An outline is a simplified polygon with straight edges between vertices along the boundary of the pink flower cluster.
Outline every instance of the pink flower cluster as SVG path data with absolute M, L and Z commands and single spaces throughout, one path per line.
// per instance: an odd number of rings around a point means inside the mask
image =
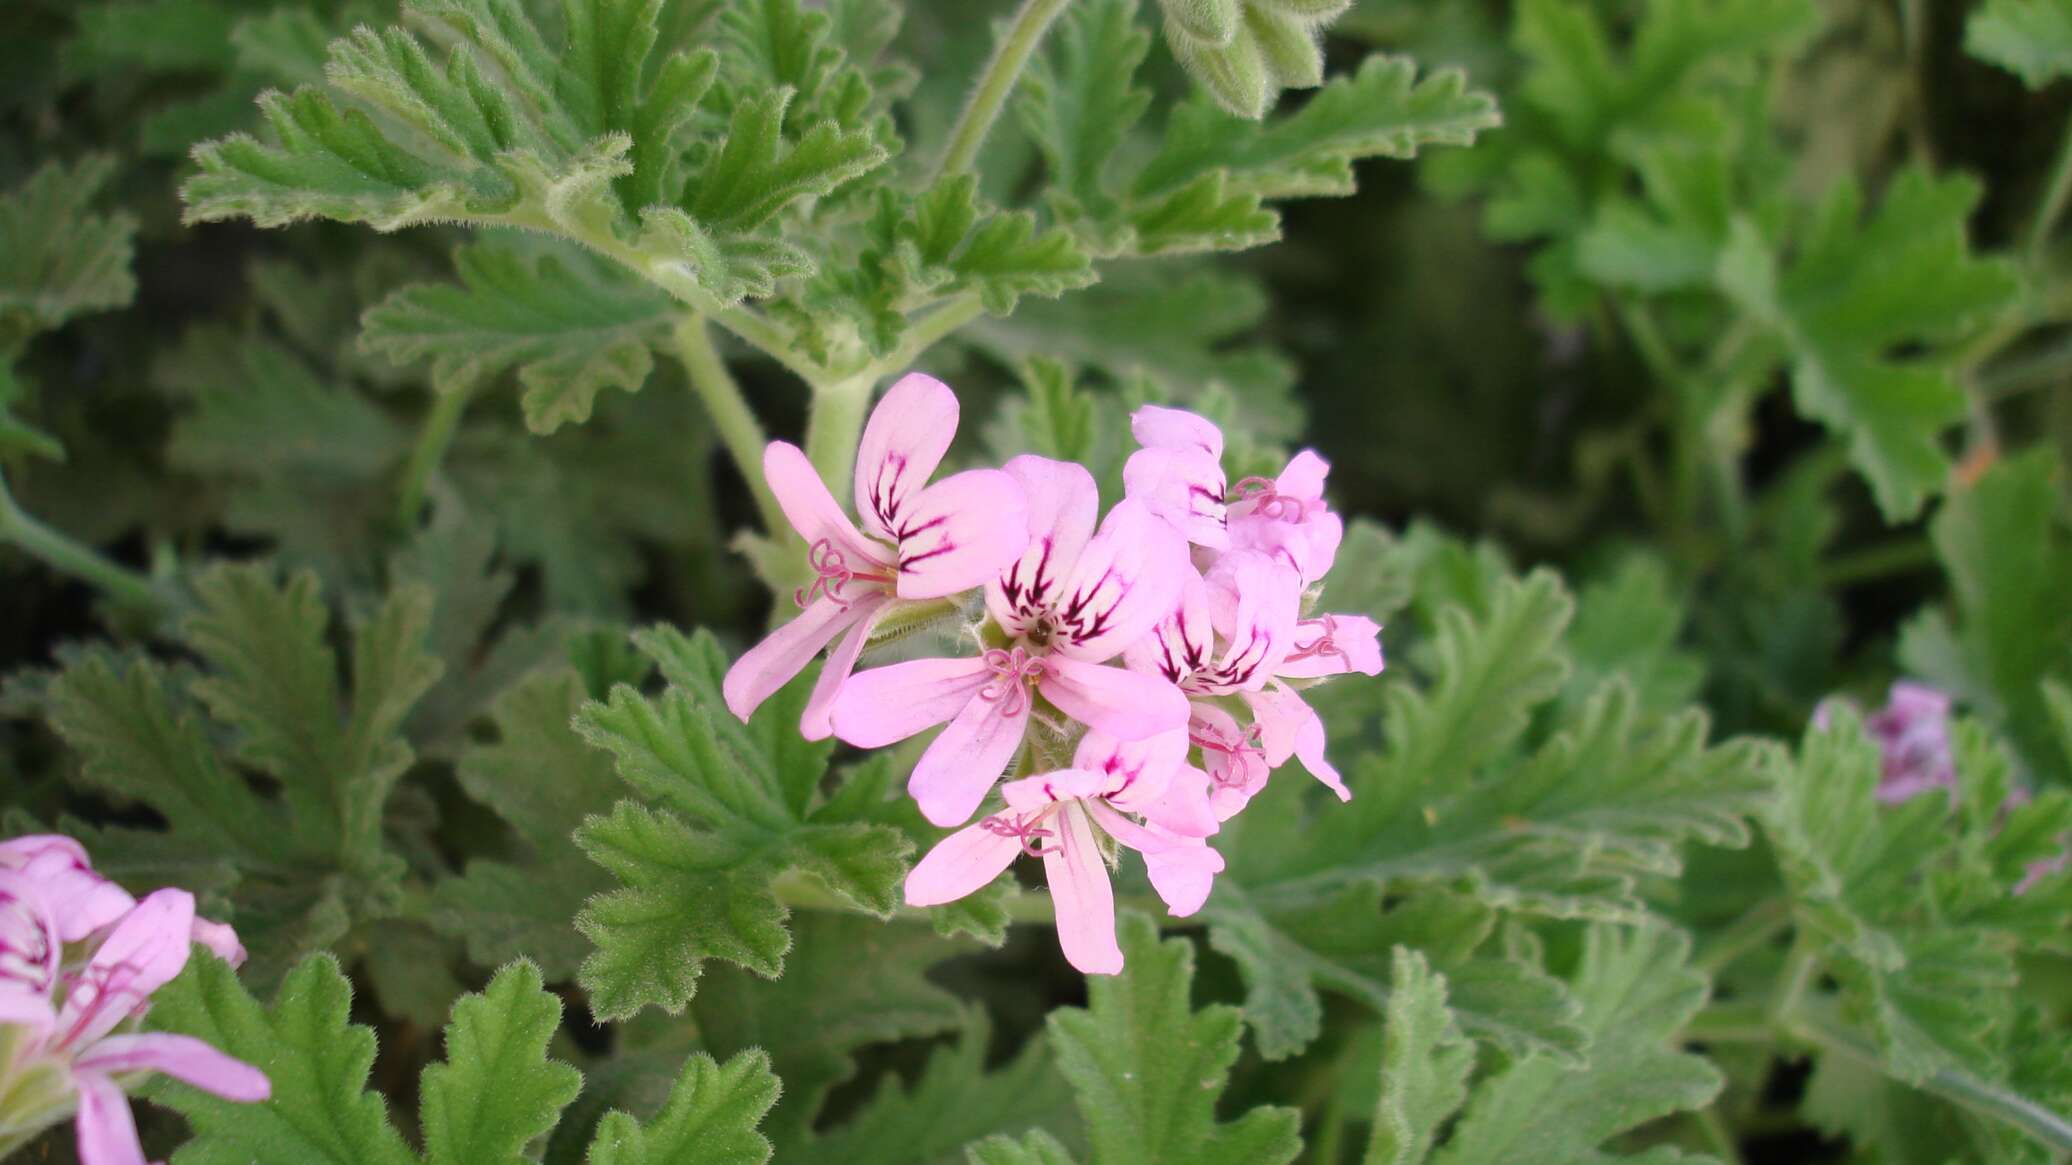
M 1863 717 L 1863 729 L 1880 746 L 1881 778 L 1875 794 L 1882 803 L 1897 804 L 1938 788 L 1953 799 L 1956 794 L 1957 780 L 1949 729 L 1951 701 L 1948 695 L 1928 685 L 1904 680 L 1892 684 L 1885 707 Z M 1814 720 L 1817 727 L 1826 728 L 1835 702 L 1854 707 L 1853 701 L 1838 697 L 1817 707 Z
M 182 971 L 196 942 L 236 965 L 245 953 L 230 927 L 196 917 L 192 895 L 177 889 L 162 889 L 139 901 L 94 871 L 82 846 L 69 837 L 39 834 L 0 843 L 0 1146 L 16 1145 L 43 1128 L 74 1113 L 79 1156 L 84 1165 L 143 1165 L 144 1157 L 121 1085 L 149 1072 L 159 1072 L 232 1100 L 266 1100 L 271 1088 L 264 1073 L 191 1037 L 134 1031 L 152 993 Z
M 942 382 L 914 373 L 896 383 L 870 417 L 859 450 L 853 487 L 859 530 L 794 445 L 772 442 L 763 460 L 768 484 L 808 548 L 815 581 L 793 595 L 802 612 L 737 661 L 723 684 L 729 709 L 742 719 L 833 644 L 799 728 L 806 737 L 881 748 L 943 724 L 916 764 L 908 788 L 928 821 L 956 829 L 914 867 L 905 886 L 911 905 L 941 904 L 978 891 L 1023 854 L 1042 859 L 1065 956 L 1088 974 L 1120 970 L 1107 856 L 1119 846 L 1141 853 L 1152 885 L 1176 917 L 1199 910 L 1224 862 L 1208 841 L 1291 757 L 1344 800 L 1351 796 L 1325 755 L 1324 725 L 1300 693 L 1332 675 L 1381 671 L 1380 627 L 1363 616 L 1310 613 L 1344 530 L 1322 496 L 1328 465 L 1312 451 L 1298 454 L 1278 477 L 1226 482 L 1221 431 L 1201 416 L 1148 405 L 1131 418 L 1139 448 L 1124 466 L 1125 496 L 1102 514 L 1094 477 L 1081 465 L 1030 455 L 929 483 L 957 431 L 959 402 Z M 855 670 L 876 626 L 926 605 L 967 613 L 968 653 Z M 996 804 L 974 820 L 1009 770 Z

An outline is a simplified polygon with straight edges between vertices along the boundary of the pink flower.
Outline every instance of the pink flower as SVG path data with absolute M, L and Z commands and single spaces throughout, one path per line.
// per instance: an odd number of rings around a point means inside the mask
M 1004 468 L 1028 498 L 1027 548 L 985 587 L 991 625 L 984 652 L 971 658 L 917 660 L 875 669 L 849 679 L 831 711 L 837 736 L 858 747 L 882 747 L 948 721 L 914 767 L 908 786 L 928 820 L 944 826 L 966 822 L 1015 754 L 1035 713 L 1037 695 L 1063 715 L 1113 737 L 1135 741 L 1181 727 L 1188 718 L 1184 696 L 1164 679 L 1102 664 L 1145 633 L 1170 608 L 1189 571 L 1185 545 L 1171 527 L 1134 502 L 1117 503 L 1095 534 L 1098 495 L 1091 475 L 1079 465 L 1022 455 Z
M 1125 495 L 1142 503 L 1154 514 L 1174 525 L 1191 543 L 1219 551 L 1229 545 L 1226 512 L 1226 478 L 1221 463 L 1224 446 L 1223 436 L 1213 422 L 1181 410 L 1146 404 L 1131 417 L 1132 433 L 1143 447 L 1129 458 L 1124 467 Z
M 1184 761 L 1188 745 L 1186 733 L 1177 730 L 1129 743 L 1090 731 L 1079 745 L 1072 768 L 1010 782 L 1002 788 L 1006 808 L 944 838 L 910 872 L 904 887 L 908 904 L 927 907 L 959 899 L 988 885 L 1021 854 L 1042 858 L 1061 946 L 1072 966 L 1090 975 L 1119 973 L 1124 961 L 1114 934 L 1114 899 L 1097 830 L 1143 855 L 1151 882 L 1175 917 L 1189 916 L 1201 907 L 1224 860 L 1203 839 L 1215 826 L 1206 811 L 1207 777 Z
M 1247 478 L 1234 485 L 1228 510 L 1229 539 L 1231 548 L 1259 550 L 1282 560 L 1295 571 L 1305 585 L 1314 585 L 1330 570 L 1343 535 L 1343 521 L 1329 509 L 1323 497 L 1323 487 L 1330 465 L 1312 451 L 1304 450 L 1294 456 L 1277 479 Z
M 960 413 L 957 398 L 942 381 L 912 373 L 895 384 L 872 413 L 861 439 L 854 478 L 854 499 L 863 530 L 852 524 L 801 450 L 786 442 L 771 442 L 764 455 L 765 478 L 792 526 L 808 545 L 816 580 L 793 596 L 803 612 L 740 658 L 724 677 L 723 694 L 729 710 L 744 720 L 840 635 L 805 709 L 800 728 L 806 739 L 822 739 L 830 734 L 829 711 L 879 619 L 898 603 L 942 598 L 978 587 L 1021 554 L 1027 540 L 1026 502 L 1015 480 L 998 470 L 970 470 L 927 485 L 954 438 Z
M 1950 697 L 1934 688 L 1911 680 L 1893 683 L 1886 706 L 1864 718 L 1864 728 L 1880 747 L 1882 773 L 1876 796 L 1885 803 L 1900 803 L 1931 790 L 1942 789 L 1948 796 L 1955 797 L 1956 776 L 1949 735 Z M 1815 726 L 1827 728 L 1833 702 L 1824 702 L 1814 713 Z
M 9 851 L 9 861 L 34 851 L 26 867 L 0 868 L 0 1022 L 10 1029 L 0 1047 L 0 1131 L 32 1132 L 74 1110 L 78 1146 L 83 1165 L 143 1165 L 142 1152 L 119 1079 L 154 1070 L 234 1101 L 260 1101 L 271 1095 L 265 1074 L 191 1037 L 131 1031 L 152 993 L 179 973 L 189 958 L 195 923 L 192 895 L 177 889 L 158 890 L 105 924 L 105 935 L 82 965 L 66 967 L 63 935 L 77 923 L 59 923 L 59 911 L 83 901 L 106 901 L 106 895 L 79 895 L 84 856 L 70 839 L 26 838 Z M 82 864 L 61 876 L 32 872 L 40 860 L 77 853 Z M 70 1090 L 61 1094 L 10 1086 L 32 1076 L 48 1079 L 53 1069 Z
M 38 886 L 60 928 L 60 939 L 67 943 L 79 942 L 128 913 L 137 904 L 131 895 L 92 869 L 85 848 L 68 836 L 51 834 L 22 836 L 0 844 L 0 870 L 19 871 Z M 234 966 L 241 965 L 247 955 L 230 927 L 195 916 L 191 937 Z

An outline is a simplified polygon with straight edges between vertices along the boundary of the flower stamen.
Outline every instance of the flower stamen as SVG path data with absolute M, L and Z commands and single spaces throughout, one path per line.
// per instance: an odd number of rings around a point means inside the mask
M 1043 857 L 1057 850 L 1061 843 L 1055 841 L 1046 847 L 1041 840 L 1056 837 L 1055 831 L 1037 827 L 1042 819 L 1040 813 L 1011 818 L 996 814 L 985 818 L 980 822 L 981 828 L 994 835 L 1018 840 L 1024 855 L 1031 857 Z
M 986 651 L 981 658 L 984 663 L 997 677 L 979 691 L 978 695 L 982 700 L 1001 702 L 1000 713 L 1006 716 L 1020 715 L 1029 705 L 1028 683 L 1042 676 L 1047 668 L 1042 656 L 1033 656 L 1023 647 L 1018 646 L 1012 649 L 993 648 Z
M 1281 493 L 1275 480 L 1257 476 L 1240 479 L 1231 490 L 1229 502 L 1234 505 L 1248 500 L 1256 502 L 1254 512 L 1266 518 L 1300 523 L 1306 515 L 1308 505 L 1301 499 Z
M 848 565 L 844 553 L 827 538 L 821 538 L 809 548 L 808 563 L 816 572 L 816 579 L 808 586 L 795 589 L 793 598 L 796 605 L 802 609 L 819 597 L 829 598 L 845 611 L 852 601 L 844 593 L 845 586 L 852 581 L 887 583 L 891 581 L 887 576 L 853 570 Z

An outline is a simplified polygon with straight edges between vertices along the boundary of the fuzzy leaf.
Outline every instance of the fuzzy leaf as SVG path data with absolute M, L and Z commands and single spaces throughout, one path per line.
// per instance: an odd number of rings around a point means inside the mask
M 1061 1070 L 1076 1088 L 1092 1146 L 1091 1165 L 1124 1165 L 1144 1161 L 1182 1161 L 1212 1165 L 1284 1165 L 1300 1151 L 1297 1113 L 1285 1108 L 1257 1108 L 1230 1122 L 1218 1121 L 1215 1108 L 1238 1052 L 1241 1018 L 1236 1009 L 1221 1005 L 1193 1009 L 1194 947 L 1184 939 L 1160 940 L 1152 922 L 1137 914 L 1125 914 L 1118 928 L 1126 966 L 1121 974 L 1089 981 L 1089 1007 L 1055 1010 L 1047 1020 Z
M 1910 519 L 1942 485 L 1951 465 L 1939 438 L 1964 412 L 1964 397 L 1941 355 L 1892 359 L 1893 350 L 1957 339 L 2014 295 L 2016 281 L 2006 263 L 1972 258 L 1964 225 L 1981 192 L 1977 184 L 1960 176 L 1938 180 L 1916 170 L 1897 177 L 1877 210 L 1865 219 L 1859 187 L 1846 181 L 1825 201 L 1789 264 L 1783 267 L 1750 224 L 1738 224 L 1718 276 L 1725 291 L 1744 309 L 1769 326 L 1792 351 L 1794 396 L 1800 410 L 1846 437 L 1852 461 L 1868 480 L 1888 520 Z
M 90 208 L 117 168 L 114 158 L 95 154 L 69 166 L 53 161 L 42 166 L 22 185 L 0 196 L 0 364 L 8 361 L 38 332 L 55 329 L 77 315 L 125 306 L 133 299 L 137 285 L 131 271 L 136 223 L 128 214 L 97 215 Z M 0 425 L 5 423 L 4 407 L 0 407 Z
M 1019 1141 L 1000 1136 L 991 1137 L 968 1148 L 966 1156 L 967 1165 L 1074 1165 L 1067 1149 L 1053 1137 L 1041 1130 L 1035 1130 Z
M 508 369 L 517 369 L 528 428 L 549 434 L 562 424 L 588 421 L 596 394 L 609 388 L 638 392 L 652 367 L 651 347 L 665 339 L 676 315 L 666 296 L 589 254 L 529 253 L 507 244 L 483 242 L 460 248 L 454 259 L 460 285 L 424 284 L 399 289 L 366 313 L 362 344 L 400 365 L 430 359 L 435 387 L 442 392 L 464 392 Z
M 577 730 L 614 757 L 620 777 L 653 806 L 622 801 L 609 816 L 589 818 L 578 832 L 578 843 L 624 885 L 590 902 L 577 925 L 597 946 L 579 975 L 600 1018 L 624 1018 L 650 1003 L 677 1012 L 689 1001 L 704 960 L 716 956 L 772 977 L 780 973 L 790 940 L 783 923 L 788 913 L 769 883 L 796 868 L 854 905 L 881 917 L 891 914 L 912 842 L 897 830 L 838 815 L 847 807 L 816 805 L 829 747 L 800 741 L 795 730 L 811 677 L 796 682 L 743 726 L 727 712 L 719 695 L 727 658 L 707 633 L 690 639 L 667 629 L 644 633 L 636 640 L 667 676 L 671 688 L 655 699 L 622 684 L 578 713 Z M 725 910 L 685 910 L 695 902 L 725 903 Z
M 600 1123 L 585 1159 L 587 1165 L 762 1165 L 771 1159 L 772 1146 L 756 1127 L 781 1093 L 779 1081 L 771 1072 L 769 1057 L 758 1049 L 739 1053 L 722 1064 L 703 1052 L 692 1055 L 660 1112 L 644 1125 L 622 1111 L 609 1112 Z
M 1464 1104 L 1475 1056 L 1472 1043 L 1462 1036 L 1447 1005 L 1446 978 L 1434 973 L 1423 957 L 1401 946 L 1394 950 L 1391 980 L 1395 987 L 1386 1011 L 1380 1095 L 1373 1121 L 1374 1132 L 1363 1160 L 1364 1165 L 1416 1165 L 1425 1160 L 1448 1118 Z
M 2072 7 L 2061 0 L 1989 0 L 1971 14 L 1965 30 L 1965 48 L 1971 54 L 2016 74 L 2032 89 L 2039 89 L 2072 72 Z
M 481 994 L 461 997 L 445 1030 L 446 1061 L 426 1067 L 420 1091 L 427 1165 L 521 1165 L 527 1143 L 549 1131 L 581 1087 L 582 1075 L 573 1067 L 547 1059 L 548 1045 L 561 1021 L 561 1001 L 543 989 L 538 968 L 522 960 L 501 969 Z

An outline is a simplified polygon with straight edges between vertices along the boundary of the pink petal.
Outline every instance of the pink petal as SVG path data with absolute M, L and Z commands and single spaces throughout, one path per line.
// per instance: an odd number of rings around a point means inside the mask
M 1190 745 L 1184 725 L 1152 736 L 1133 740 L 1120 740 L 1099 731 L 1089 731 L 1082 739 L 1075 753 L 1074 769 L 1103 773 L 1108 778 L 1100 787 L 1100 794 L 1119 804 L 1154 801 L 1163 795 L 1175 772 L 1183 763 Z
M 247 953 L 230 925 L 211 921 L 197 916 L 193 922 L 190 933 L 190 941 L 202 945 L 233 968 L 241 966 L 246 961 Z
M 83 847 L 74 839 L 61 835 L 28 835 L 0 844 L 0 868 L 15 870 L 39 887 L 40 896 L 56 921 L 63 942 L 78 942 L 127 913 L 136 903 L 126 891 L 93 870 Z
M 1150 800 L 1116 798 L 1113 803 L 1142 816 L 1147 822 L 1171 833 L 1186 837 L 1207 837 L 1217 832 L 1221 821 L 1211 800 L 1212 782 L 1205 770 L 1184 763 L 1176 769 L 1159 796 Z
M 1067 803 L 1052 823 L 1059 835 L 1045 846 L 1044 867 L 1055 914 L 1055 925 L 1063 953 L 1074 967 L 1086 974 L 1117 974 L 1123 967 L 1123 957 L 1116 940 L 1112 886 L 1085 812 L 1078 803 Z
M 80 1165 L 146 1165 L 127 1099 L 119 1088 L 105 1075 L 82 1070 L 73 1074 L 79 1102 L 74 1124 Z
M 956 474 L 918 492 L 905 504 L 897 530 L 899 563 L 897 593 L 904 599 L 929 599 L 955 594 L 991 583 L 1022 554 L 1028 543 L 1028 509 L 1023 488 L 1014 478 L 999 470 L 979 469 Z
M 1125 496 L 1143 503 L 1149 510 L 1175 527 L 1188 541 L 1217 550 L 1229 546 L 1225 496 L 1229 488 L 1219 459 L 1194 448 L 1145 448 L 1131 455 L 1124 467 Z
M 909 780 L 908 791 L 930 823 L 945 827 L 963 824 L 981 804 L 1020 746 L 1029 720 L 1032 702 L 1025 693 L 990 700 L 981 692 L 972 696 L 916 763 Z
M 1333 792 L 1341 802 L 1351 801 L 1352 795 L 1338 771 L 1325 757 L 1326 735 L 1321 719 L 1312 712 L 1298 730 L 1295 753 L 1297 758 L 1309 773 Z
M 52 911 L 46 884 L 32 878 L 20 870 L 0 868 L 0 926 L 0 949 L 12 948 L 16 955 L 0 982 L 10 982 L 48 997 L 58 983 L 63 943 L 59 925 Z M 37 962 L 31 964 L 27 957 L 32 951 L 41 955 Z
M 729 710 L 745 723 L 759 705 L 783 687 L 812 661 L 841 631 L 867 616 L 872 610 L 861 603 L 847 603 L 824 595 L 807 606 L 799 615 L 767 636 L 732 665 L 723 680 L 722 695 Z
M 1170 613 L 1154 626 L 1150 632 L 1126 646 L 1124 656 L 1125 663 L 1135 670 L 1162 675 L 1177 684 L 1187 682 L 1214 662 L 1215 638 L 1208 591 L 1201 577 L 1190 569 L 1178 601 Z
M 1294 456 L 1276 480 L 1276 492 L 1309 502 L 1322 500 L 1326 477 L 1330 468 L 1329 463 L 1312 450 L 1304 449 Z
M 1227 647 L 1217 663 L 1216 678 L 1226 689 L 1258 689 L 1274 673 L 1294 642 L 1296 625 L 1300 612 L 1303 586 L 1301 578 L 1269 556 L 1250 550 L 1241 550 L 1222 555 L 1206 577 L 1205 584 L 1212 597 L 1211 608 Z
M 1380 673 L 1384 667 L 1383 651 L 1379 641 L 1380 625 L 1365 616 L 1335 614 L 1298 623 L 1294 634 L 1295 650 L 1275 667 L 1275 675 L 1291 678 L 1315 678 L 1352 672 L 1372 676 Z
M 1018 560 L 1007 565 L 986 587 L 987 605 L 996 622 L 1011 634 L 1021 634 L 1035 614 L 1045 610 L 1062 588 L 1064 576 L 1071 570 L 1093 534 L 1098 514 L 1098 489 L 1091 474 L 1081 465 L 1024 454 L 1009 460 L 1002 470 L 1020 484 L 1025 498 L 1028 538 Z
M 57 1018 L 48 993 L 12 980 L 0 980 L 0 1024 L 22 1025 L 38 1035 L 54 1027 Z
M 1350 801 L 1351 794 L 1338 772 L 1325 758 L 1326 734 L 1320 717 L 1291 689 L 1276 682 L 1260 693 L 1246 693 L 1246 700 L 1252 707 L 1263 731 L 1263 743 L 1268 763 L 1277 766 L 1293 754 L 1310 774 L 1333 791 L 1341 801 Z
M 932 906 L 960 899 L 990 884 L 1021 853 L 1021 842 L 1014 837 L 992 831 L 983 823 L 977 823 L 954 832 L 935 845 L 911 870 L 904 885 L 907 904 L 918 907 Z
M 872 411 L 859 445 L 854 473 L 854 498 L 865 530 L 889 542 L 898 541 L 894 532 L 909 522 L 908 503 L 927 484 L 950 446 L 958 426 L 959 405 L 955 394 L 942 381 L 914 372 L 897 381 Z
M 1144 852 L 1148 878 L 1173 917 L 1187 917 L 1199 910 L 1211 892 L 1214 876 L 1225 868 L 1224 858 L 1218 852 L 1204 843 L 1198 841 Z
M 71 1046 L 80 1047 L 97 1041 L 141 1008 L 150 994 L 179 973 L 190 957 L 194 898 L 184 890 L 162 889 L 146 897 L 112 929 L 73 985 L 60 1013 L 59 1024 Z
M 850 677 L 878 619 L 893 601 L 887 596 L 875 596 L 855 603 L 858 613 L 851 627 L 828 657 L 802 712 L 800 731 L 805 740 L 824 740 L 832 734 L 831 709 L 843 686 Z
M 1039 681 L 1043 695 L 1062 713 L 1094 729 L 1124 740 L 1138 740 L 1185 726 L 1189 716 L 1187 698 L 1178 688 L 1161 676 L 1059 656 L 1051 656 L 1045 676 Z
M 1215 424 L 1196 414 L 1183 410 L 1154 405 L 1146 405 L 1139 408 L 1131 417 L 1132 434 L 1141 446 L 1148 448 L 1188 448 L 1201 450 L 1219 461 L 1224 449 L 1223 435 Z
M 19 869 L 38 857 L 54 854 L 62 857 L 78 867 L 91 868 L 89 855 L 80 842 L 70 836 L 55 834 L 40 834 L 17 837 L 0 843 L 0 867 Z
M 763 463 L 766 481 L 790 524 L 810 547 L 824 540 L 843 555 L 851 569 L 872 572 L 891 563 L 886 547 L 872 542 L 859 533 L 836 501 L 805 454 L 795 446 L 778 440 L 766 446 Z
M 1087 661 L 1106 660 L 1145 634 L 1171 613 L 1193 571 L 1185 541 L 1168 525 L 1138 503 L 1125 498 L 1111 509 L 1099 532 L 1085 547 L 1050 607 L 1060 629 L 1056 650 Z
M 1023 814 L 1039 812 L 1060 801 L 1098 797 L 1109 780 L 1106 774 L 1089 770 L 1063 769 L 1011 781 L 1002 786 L 1003 797 L 1009 807 Z
M 111 1035 L 86 1050 L 74 1060 L 78 1068 L 111 1074 L 154 1070 L 223 1098 L 243 1102 L 264 1101 L 270 1096 L 270 1083 L 265 1074 L 253 1066 L 229 1056 L 195 1037 L 167 1034 Z
M 994 674 L 981 657 L 949 659 L 925 659 L 897 663 L 853 675 L 844 683 L 831 709 L 831 724 L 837 737 L 860 748 L 877 748 L 897 742 L 956 716 Z

